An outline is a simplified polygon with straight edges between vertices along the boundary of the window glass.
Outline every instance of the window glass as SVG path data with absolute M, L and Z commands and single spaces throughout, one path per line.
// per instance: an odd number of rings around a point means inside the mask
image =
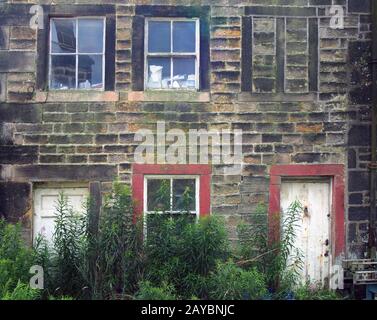
M 151 178 L 147 179 L 147 207 L 146 211 L 151 212 L 179 213 L 196 212 L 196 179 L 182 178 L 173 178 Z
M 76 60 L 75 56 L 68 55 L 59 55 L 51 57 L 51 83 L 50 87 L 53 89 L 58 89 L 62 90 L 67 89 L 71 89 L 76 87 Z
M 171 25 L 170 21 L 149 21 L 148 44 L 148 51 L 152 53 L 161 52 L 171 52 Z
M 72 19 L 53 19 L 51 25 L 51 53 L 76 53 L 76 20 Z
M 188 89 L 192 90 L 198 88 L 199 82 L 198 70 L 199 56 L 197 45 L 199 39 L 197 39 L 197 32 L 199 24 L 199 20 L 189 19 L 185 19 L 173 18 L 165 21 L 151 19 L 147 20 L 148 32 L 147 42 L 145 73 L 145 87 L 149 89 Z
M 80 55 L 78 65 L 78 89 L 86 89 L 95 88 L 100 89 L 103 87 L 102 80 L 102 55 Z
M 104 28 L 103 23 L 105 22 L 101 19 L 79 19 L 78 22 L 78 49 L 79 53 L 103 53 L 103 36 Z
M 171 58 L 148 58 L 148 72 L 149 76 L 148 87 L 153 88 L 169 88 L 171 84 Z
M 195 53 L 196 41 L 195 37 L 196 33 L 196 24 L 192 21 L 188 22 L 182 21 L 175 21 L 173 24 L 173 52 L 188 52 Z
M 173 179 L 173 211 L 195 211 L 196 204 L 195 199 L 195 179 Z
M 98 89 L 100 90 L 104 88 L 104 50 L 105 46 L 104 39 L 104 19 L 84 18 L 57 18 L 51 20 L 51 30 L 50 73 L 50 89 L 58 90 L 77 89 L 83 90 L 88 89 Z
M 147 211 L 170 211 L 170 190 L 171 188 L 169 179 L 148 179 L 148 183 L 147 206 Z
M 173 58 L 173 79 L 172 88 L 195 88 L 195 58 Z

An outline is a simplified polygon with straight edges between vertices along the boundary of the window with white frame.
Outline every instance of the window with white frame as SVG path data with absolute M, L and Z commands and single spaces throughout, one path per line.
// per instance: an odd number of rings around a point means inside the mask
M 199 216 L 199 177 L 195 176 L 144 176 L 144 206 L 146 214 L 155 213 L 180 214 L 184 213 Z
M 76 89 L 83 90 L 92 89 L 104 90 L 105 64 L 105 18 L 85 17 L 78 18 L 52 18 L 50 21 L 50 31 L 49 88 L 55 90 L 61 90 Z
M 199 66 L 200 38 L 199 19 L 173 18 L 151 18 L 146 20 L 145 53 L 145 88 L 150 89 L 177 89 L 194 90 L 199 88 Z

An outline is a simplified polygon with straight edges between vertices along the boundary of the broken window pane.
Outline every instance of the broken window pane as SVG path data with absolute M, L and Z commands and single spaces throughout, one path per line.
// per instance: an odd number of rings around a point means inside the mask
M 76 53 L 76 20 L 72 19 L 53 19 L 51 25 L 51 53 Z
M 71 89 L 76 87 L 76 56 L 68 55 L 70 56 L 61 56 L 57 55 L 51 57 L 51 89 L 58 89 L 62 90 L 67 89 Z
M 171 195 L 170 188 L 170 179 L 149 179 L 147 183 L 147 211 L 170 211 L 170 199 Z
M 103 25 L 104 21 L 101 19 L 79 19 L 78 22 L 78 53 L 103 53 L 103 32 L 104 27 Z
M 195 199 L 196 192 L 195 179 L 174 179 L 173 182 L 173 211 L 195 211 L 196 205 L 196 197 Z
M 183 88 L 195 88 L 195 57 L 191 58 L 173 58 L 173 80 L 172 87 L 176 89 Z
M 92 89 L 90 88 L 101 89 L 103 86 L 103 74 L 102 59 L 102 55 L 79 55 L 78 74 L 78 88 L 81 89 Z
M 173 23 L 173 52 L 185 52 L 194 53 L 196 50 L 196 38 L 195 40 L 196 32 L 196 23 L 193 21 L 177 21 Z
M 152 53 L 161 52 L 171 52 L 171 25 L 170 21 L 150 21 L 148 31 L 148 51 Z
M 149 58 L 148 61 L 148 85 L 147 83 L 148 88 L 165 89 L 170 87 L 171 79 L 171 58 Z

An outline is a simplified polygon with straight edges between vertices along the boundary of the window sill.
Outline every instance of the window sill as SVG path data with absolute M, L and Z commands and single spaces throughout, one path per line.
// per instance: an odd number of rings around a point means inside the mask
M 92 90 L 88 91 L 80 91 L 66 90 L 64 91 L 50 91 L 46 92 L 44 91 L 40 91 L 36 93 L 36 102 L 113 102 L 119 100 L 119 93 L 112 91 L 96 91 Z
M 127 101 L 135 101 L 156 102 L 210 102 L 210 92 L 182 91 L 133 91 L 128 93 Z

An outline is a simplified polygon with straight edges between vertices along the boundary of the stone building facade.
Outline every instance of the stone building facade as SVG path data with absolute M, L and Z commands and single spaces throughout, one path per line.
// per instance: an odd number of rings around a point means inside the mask
M 127 1 L 114 0 L 80 1 L 40 1 L 12 0 L 0 4 L 0 214 L 12 222 L 22 220 L 29 237 L 33 234 L 34 190 L 40 186 L 87 186 L 93 194 L 108 191 L 114 178 L 142 189 L 143 166 L 134 166 L 135 134 L 139 129 L 156 130 L 157 121 L 165 121 L 166 129 L 242 130 L 242 167 L 240 172 L 232 175 L 224 174 L 224 164 L 209 164 L 207 168 L 182 165 L 147 167 L 145 174 L 198 174 L 209 186 L 199 186 L 208 199 L 200 203 L 203 213 L 208 207 L 212 214 L 225 216 L 232 238 L 239 220 L 251 221 L 258 202 L 270 203 L 270 209 L 279 205 L 277 187 L 285 176 L 306 177 L 326 176 L 330 178 L 333 189 L 331 209 L 337 211 L 331 222 L 332 252 L 336 261 L 346 258 L 363 258 L 367 249 L 369 206 L 369 188 L 371 81 L 370 69 L 371 27 L 370 2 L 366 0 L 196 0 L 159 0 Z M 106 17 L 104 60 L 104 90 L 51 90 L 49 81 L 50 69 L 49 62 L 50 20 L 54 17 L 86 17 Z M 145 21 L 152 17 L 199 19 L 198 90 L 147 90 L 144 77 L 146 36 Z M 338 28 L 331 25 L 331 8 L 334 4 L 344 10 L 344 27 Z M 30 21 L 39 11 L 29 11 L 37 2 L 44 10 L 39 28 L 30 28 Z M 144 196 L 140 190 L 133 190 L 137 197 Z

